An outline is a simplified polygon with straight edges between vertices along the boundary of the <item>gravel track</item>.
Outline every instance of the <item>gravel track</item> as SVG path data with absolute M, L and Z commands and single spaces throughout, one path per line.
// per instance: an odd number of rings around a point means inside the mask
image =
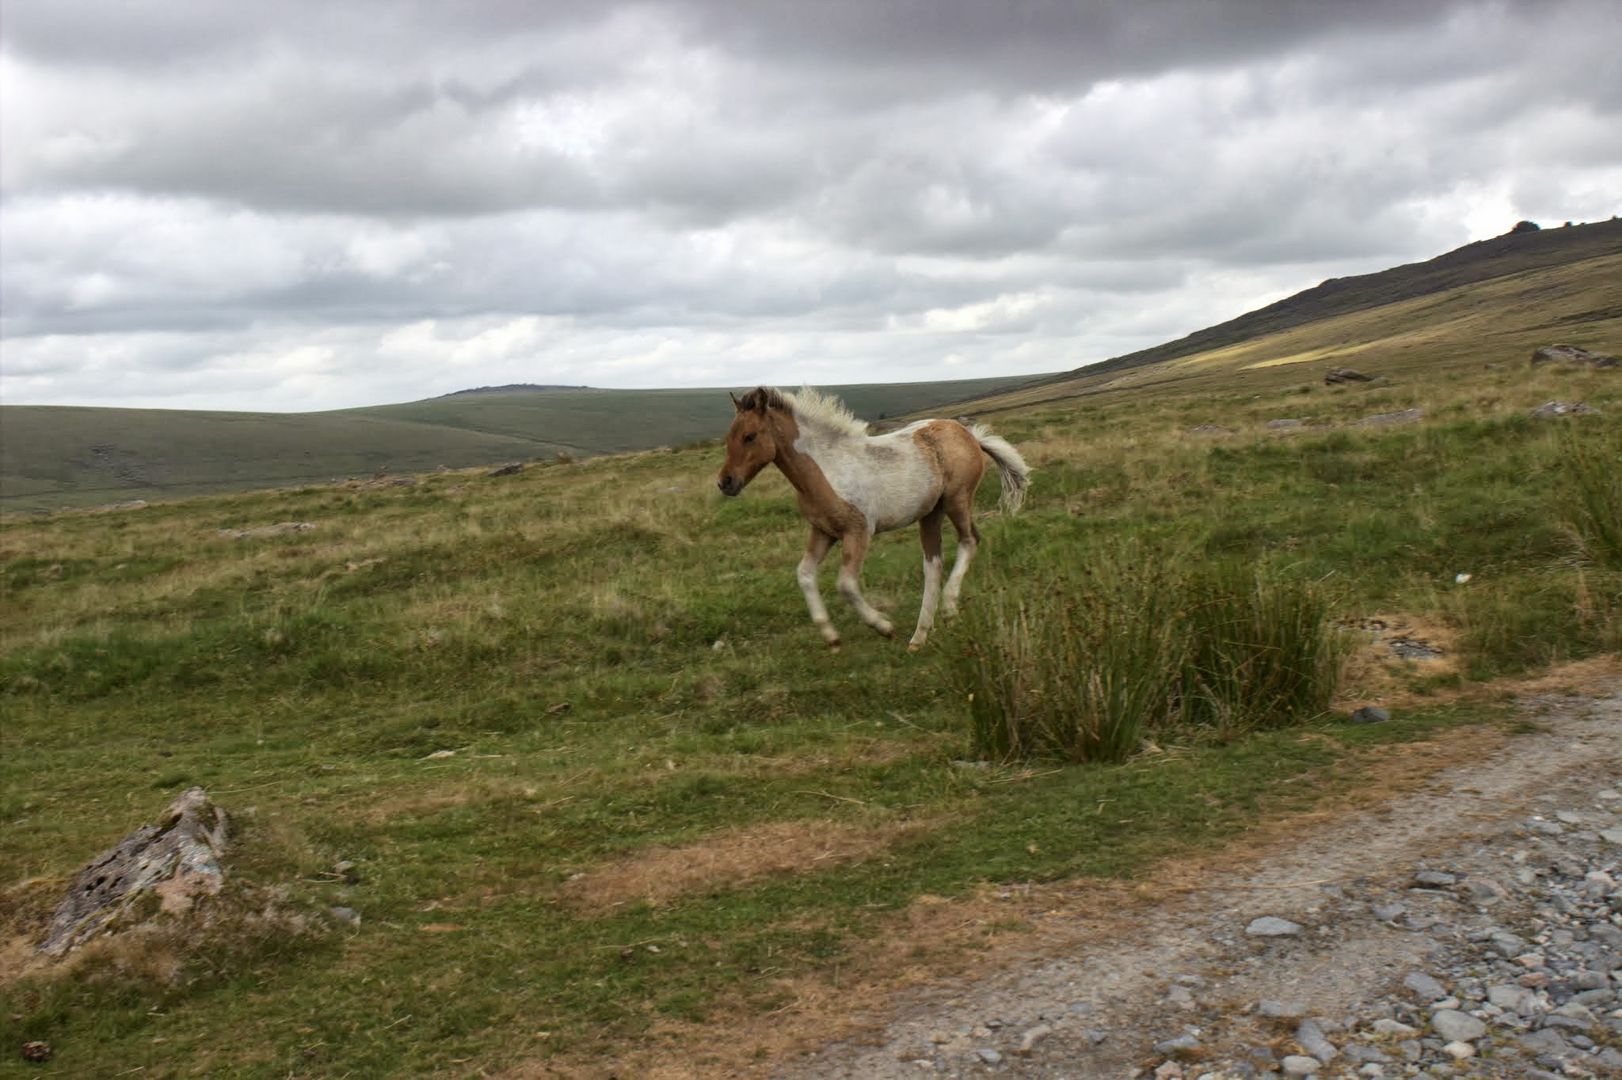
M 1520 703 L 1539 731 L 1511 738 L 1494 755 L 1439 772 L 1425 790 L 1314 826 L 1294 844 L 1155 904 L 1140 904 L 1077 927 L 1067 948 L 981 977 L 912 994 L 863 1039 L 830 1044 L 778 1072 L 783 1078 L 969 1076 L 1227 1078 L 1275 1075 L 1362 1076 L 1622 1077 L 1622 885 L 1622 682 L 1612 682 L 1593 697 L 1537 696 Z

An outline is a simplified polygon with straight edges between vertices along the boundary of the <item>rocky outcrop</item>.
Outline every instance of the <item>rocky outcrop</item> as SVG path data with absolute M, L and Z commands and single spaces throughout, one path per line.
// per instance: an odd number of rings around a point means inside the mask
M 218 859 L 227 845 L 228 819 L 225 812 L 212 803 L 203 788 L 193 787 L 182 794 L 166 810 L 159 822 L 142 826 L 95 859 L 76 876 L 54 914 L 47 935 L 38 950 L 50 956 L 61 956 L 101 933 L 140 922 L 159 913 L 182 914 L 190 910 L 200 897 L 218 894 L 225 874 Z
M 1542 419 L 1553 419 L 1569 416 L 1594 414 L 1599 411 L 1584 402 L 1567 402 L 1556 400 L 1551 400 L 1531 411 L 1531 416 Z
M 1622 365 L 1622 360 L 1614 356 L 1593 352 L 1584 348 L 1568 344 L 1555 344 L 1536 348 L 1531 355 L 1530 362 L 1531 366 L 1536 367 L 1552 364 L 1562 366 L 1584 366 L 1601 369 L 1617 368 Z

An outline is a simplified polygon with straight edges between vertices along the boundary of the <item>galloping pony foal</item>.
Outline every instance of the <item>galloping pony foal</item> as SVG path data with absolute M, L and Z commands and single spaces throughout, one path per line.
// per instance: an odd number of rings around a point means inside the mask
M 919 522 L 924 560 L 924 591 L 919 619 L 909 649 L 921 648 L 933 623 L 937 602 L 943 599 L 945 616 L 954 616 L 962 583 L 980 539 L 972 518 L 974 496 L 985 469 L 983 451 L 1000 469 L 1002 505 L 1010 514 L 1019 510 L 1028 484 L 1029 469 L 1014 446 L 979 424 L 969 428 L 953 420 L 924 420 L 876 437 L 836 399 L 808 389 L 792 395 L 760 386 L 733 401 L 737 412 L 726 438 L 726 459 L 717 480 L 723 494 L 735 497 L 766 465 L 775 463 L 796 490 L 799 509 L 812 528 L 797 575 L 813 621 L 831 647 L 838 648 L 841 638 L 829 619 L 817 585 L 817 569 L 835 542 L 843 544 L 838 589 L 864 622 L 886 637 L 893 635 L 893 625 L 861 596 L 859 574 L 873 534 Z M 950 518 L 959 539 L 956 561 L 942 593 L 942 516 Z

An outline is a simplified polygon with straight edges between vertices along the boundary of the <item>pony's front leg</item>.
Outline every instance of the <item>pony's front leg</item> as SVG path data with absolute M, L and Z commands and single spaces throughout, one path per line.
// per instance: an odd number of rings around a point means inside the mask
M 870 538 L 866 530 L 849 532 L 842 539 L 842 559 L 839 577 L 839 589 L 841 594 L 855 610 L 861 619 L 880 634 L 887 637 L 893 636 L 894 628 L 890 621 L 868 603 L 861 594 L 859 580 L 860 570 L 869 546 Z
M 840 642 L 839 633 L 832 625 L 820 594 L 817 581 L 818 568 L 834 543 L 835 538 L 813 528 L 808 539 L 805 553 L 797 569 L 797 577 L 808 606 L 813 621 L 830 647 L 838 649 Z

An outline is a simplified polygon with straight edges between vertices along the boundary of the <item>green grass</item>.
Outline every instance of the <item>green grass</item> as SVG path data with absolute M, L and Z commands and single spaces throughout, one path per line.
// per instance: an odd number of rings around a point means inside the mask
M 0 1039 L 48 1039 L 58 1058 L 43 1069 L 0 1056 L 0 1075 L 96 1075 L 143 1066 L 142 1076 L 461 1075 L 537 1058 L 579 1064 L 639 1046 L 667 1021 L 724 1023 L 784 1006 L 794 985 L 882 961 L 874 942 L 911 948 L 901 913 L 922 896 L 964 898 L 986 884 L 1149 874 L 1156 859 L 1225 842 L 1252 823 L 1356 782 L 1379 743 L 1500 715 L 1471 704 L 1400 713 L 1390 725 L 1268 728 L 1268 694 L 1187 731 L 1152 728 L 1157 750 L 1114 764 L 1015 766 L 978 762 L 956 658 L 1036 582 L 1080 582 L 1137 555 L 1140 581 L 1205 580 L 1208 563 L 1265 568 L 1260 582 L 1312 583 L 1336 620 L 1403 611 L 1454 628 L 1465 650 L 1458 678 L 1483 679 L 1619 647 L 1622 577 L 1575 544 L 1570 461 L 1605 459 L 1622 415 L 1622 385 L 1603 374 L 1510 370 L 1361 391 L 1169 393 L 1046 405 L 998 421 L 1038 469 L 1026 513 L 996 517 L 993 485 L 980 492 L 984 547 L 966 586 L 966 613 L 918 655 L 863 631 L 823 582 L 847 644 L 829 654 L 808 621 L 793 572 L 805 531 L 784 482 L 768 472 L 738 501 L 714 493 L 715 445 L 530 469 L 515 477 L 435 474 L 410 487 L 331 487 L 213 497 L 117 513 L 63 513 L 0 523 L 0 918 L 12 934 L 36 932 L 68 875 L 192 783 L 205 786 L 240 825 L 217 928 L 189 945 L 161 936 L 78 970 L 0 984 Z M 571 878 L 778 822 L 828 822 L 874 842 L 864 854 L 743 881 L 721 876 L 668 902 L 571 903 Z M 869 597 L 907 628 L 922 589 L 916 537 L 897 533 L 875 541 L 865 577 Z M 1206 636 L 1224 643 L 1319 613 L 1264 589 Z M 1542 424 L 1525 413 L 1551 396 L 1588 399 L 1601 413 Z M 1389 429 L 1349 427 L 1361 414 L 1424 405 L 1427 422 Z M 313 522 L 310 532 L 235 541 L 219 531 L 290 520 Z M 1336 426 L 1285 437 L 1263 427 L 1279 414 Z M 1241 666 L 1218 649 L 1198 665 L 1205 683 Z M 1447 691 L 1449 679 L 1396 670 L 1416 690 Z M 1235 428 L 1225 440 L 1185 434 L 1200 422 Z M 358 930 L 327 917 L 339 903 L 362 912 Z M 340 859 L 358 865 L 354 884 L 329 873 Z M 1227 576 L 1221 596 L 1251 596 Z M 1274 718 L 1322 712 L 1296 703 Z

